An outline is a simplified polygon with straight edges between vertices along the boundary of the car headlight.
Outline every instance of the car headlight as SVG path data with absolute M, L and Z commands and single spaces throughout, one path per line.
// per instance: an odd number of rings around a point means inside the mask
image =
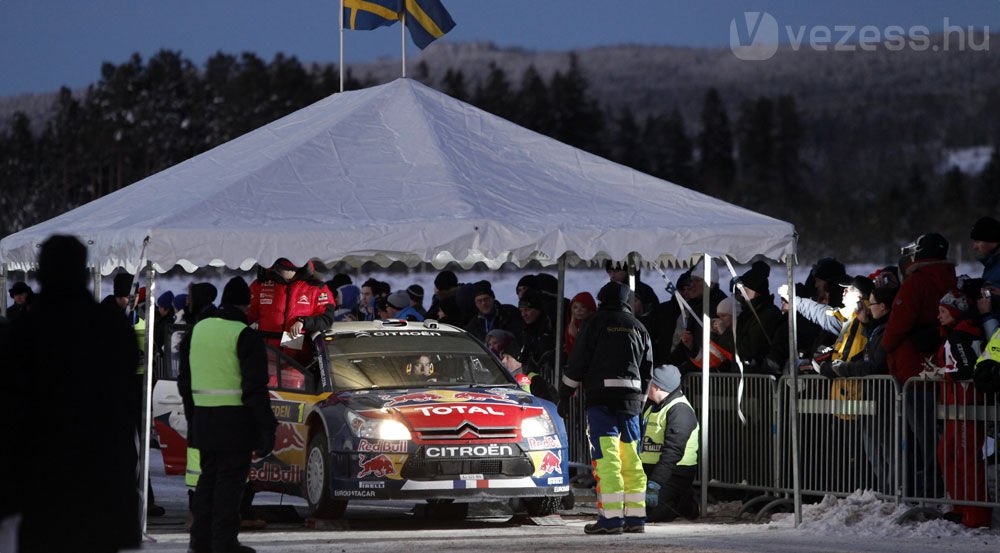
M 347 411 L 347 417 L 349 425 L 353 434 L 360 438 L 387 440 L 411 440 L 411 435 L 407 427 L 399 421 L 392 419 L 375 419 L 364 417 L 352 411 Z
M 555 427 L 551 419 L 547 413 L 543 413 L 542 415 L 523 419 L 521 425 L 521 435 L 526 438 L 531 437 L 537 437 L 551 435 L 556 433 Z

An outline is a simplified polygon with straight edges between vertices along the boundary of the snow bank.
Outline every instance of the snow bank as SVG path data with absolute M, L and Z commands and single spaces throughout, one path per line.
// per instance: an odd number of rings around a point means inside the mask
M 859 491 L 843 499 L 828 495 L 820 503 L 802 506 L 802 522 L 796 531 L 813 535 L 832 535 L 841 536 L 848 534 L 860 536 L 902 538 L 913 537 L 931 538 L 952 537 L 966 537 L 984 539 L 1000 545 L 1000 536 L 988 530 L 972 529 L 942 519 L 896 524 L 894 520 L 908 510 L 910 505 L 882 501 L 871 491 Z M 794 514 L 775 514 L 768 526 L 777 529 L 786 529 L 794 526 Z

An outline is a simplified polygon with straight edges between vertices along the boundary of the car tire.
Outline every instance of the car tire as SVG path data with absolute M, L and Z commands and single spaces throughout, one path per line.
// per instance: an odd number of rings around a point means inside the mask
M 563 496 L 544 496 L 524 499 L 524 506 L 529 516 L 546 516 L 554 514 L 560 509 L 563 500 Z
M 330 486 L 330 458 L 328 450 L 328 442 L 325 433 L 320 432 L 313 436 L 309 443 L 306 454 L 305 469 L 303 479 L 303 495 L 307 501 L 312 517 L 316 518 L 335 519 L 343 516 L 347 506 L 347 500 L 336 500 L 332 498 Z

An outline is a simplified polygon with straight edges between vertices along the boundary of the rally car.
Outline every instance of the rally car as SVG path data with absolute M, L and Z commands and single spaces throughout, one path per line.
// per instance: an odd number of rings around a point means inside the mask
M 278 351 L 270 350 L 271 404 L 279 423 L 274 450 L 269 456 L 254 461 L 250 476 L 255 488 L 305 497 L 314 516 L 339 517 L 351 498 L 451 500 L 462 502 L 517 498 L 531 515 L 553 514 L 569 490 L 566 430 L 553 404 L 525 392 L 491 352 L 463 330 L 444 324 L 384 320 L 371 322 L 337 322 L 330 330 L 311 336 L 313 355 L 305 365 Z M 183 473 L 185 446 L 175 382 L 162 378 L 154 391 L 155 421 L 168 473 Z

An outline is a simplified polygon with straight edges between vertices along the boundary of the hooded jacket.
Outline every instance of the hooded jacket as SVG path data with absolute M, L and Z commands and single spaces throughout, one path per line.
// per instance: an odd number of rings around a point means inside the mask
M 560 392 L 560 397 L 568 397 L 578 387 L 584 388 L 587 407 L 605 406 L 614 411 L 636 416 L 640 414 L 646 388 L 649 381 L 653 363 L 651 339 L 645 327 L 631 312 L 629 301 L 630 290 L 620 283 L 610 282 L 603 287 L 598 295 L 599 309 L 584 325 L 578 335 L 564 375 Z
M 937 314 L 940 297 L 957 286 L 954 265 L 944 260 L 926 260 L 911 267 L 902 283 L 893 305 L 882 340 L 882 346 L 888 353 L 889 372 L 901 385 L 909 378 L 916 376 L 921 372 L 923 360 L 938 349 L 942 340 L 938 332 Z

